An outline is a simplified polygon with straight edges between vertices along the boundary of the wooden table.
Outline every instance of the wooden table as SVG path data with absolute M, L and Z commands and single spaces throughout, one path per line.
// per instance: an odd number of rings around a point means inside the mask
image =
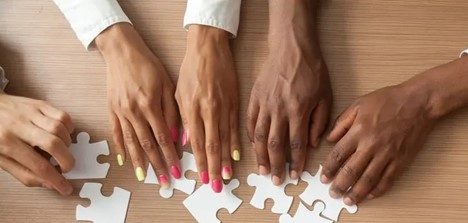
M 399 83 L 424 70 L 456 58 L 459 52 L 468 46 L 468 2 L 464 0 L 400 0 L 386 1 L 364 0 L 330 0 L 323 3 L 319 19 L 322 47 L 331 72 L 335 101 L 333 118 L 356 98 L 361 95 L 385 86 Z M 88 131 L 94 141 L 111 139 L 107 118 L 105 72 L 105 64 L 97 51 L 86 52 L 75 37 L 67 22 L 52 1 L 22 0 L 0 0 L 0 63 L 5 69 L 10 80 L 9 93 L 46 100 L 71 114 L 78 131 Z M 342 213 L 341 222 L 467 222 L 468 188 L 468 110 L 462 110 L 442 120 L 433 132 L 424 149 L 410 168 L 398 181 L 393 189 L 382 198 L 360 204 L 358 213 L 354 215 Z M 246 178 L 249 173 L 256 171 L 254 152 L 249 145 L 245 132 L 245 113 L 251 87 L 267 53 L 266 43 L 268 24 L 267 1 L 245 1 L 243 3 L 239 37 L 233 41 L 234 54 L 240 81 L 243 160 L 235 166 L 235 176 L 241 180 L 241 187 L 234 192 L 245 201 L 235 214 L 229 215 L 225 209 L 217 215 L 225 222 L 277 222 L 279 216 L 268 211 L 272 204 L 269 200 L 265 211 L 250 207 L 249 202 L 254 190 L 246 184 Z M 185 31 L 181 28 L 186 0 L 142 0 L 137 1 L 121 1 L 122 6 L 154 52 L 162 59 L 172 78 L 176 81 L 185 50 Z M 76 204 L 90 204 L 77 196 L 84 180 L 72 181 L 76 191 L 72 197 L 62 197 L 53 192 L 36 188 L 26 188 L 2 171 L 0 175 L 0 222 L 74 222 Z M 192 222 L 193 218 L 182 204 L 185 195 L 178 192 L 169 200 L 160 198 L 157 186 L 137 182 L 129 162 L 122 168 L 118 168 L 114 155 L 100 160 L 111 162 L 111 167 L 107 179 L 95 181 L 104 183 L 103 194 L 110 195 L 113 187 L 117 186 L 133 191 L 126 222 Z M 323 141 L 319 150 L 310 152 L 306 169 L 314 173 L 332 146 Z M 288 186 L 287 194 L 298 196 L 307 185 L 303 182 L 296 186 Z M 294 214 L 300 200 L 296 197 L 290 213 Z

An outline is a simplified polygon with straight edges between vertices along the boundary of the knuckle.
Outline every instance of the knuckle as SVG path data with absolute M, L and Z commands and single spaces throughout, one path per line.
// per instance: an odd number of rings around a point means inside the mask
M 354 168 L 348 165 L 346 165 L 340 170 L 346 175 L 344 176 L 351 177 L 356 177 L 356 172 Z
M 203 101 L 203 107 L 209 110 L 214 111 L 218 110 L 218 109 L 220 106 L 220 102 L 216 99 L 214 97 L 210 97 L 204 100 Z
M 278 152 L 280 149 L 280 145 L 279 141 L 275 139 L 271 139 L 268 143 L 268 149 L 273 152 Z
M 190 144 L 192 145 L 193 149 L 198 150 L 203 150 L 203 143 L 204 143 L 202 139 L 197 137 L 198 138 L 190 138 Z
M 218 154 L 220 150 L 219 148 L 220 146 L 219 142 L 209 142 L 211 143 L 207 143 L 206 148 L 208 154 Z
M 376 177 L 370 174 L 363 174 L 361 177 L 364 182 L 369 185 L 373 185 L 375 182 Z
M 153 150 L 155 149 L 155 145 L 154 145 L 153 141 L 147 138 L 143 138 L 139 140 L 140 145 L 144 151 L 148 152 Z
M 61 144 L 61 140 L 55 137 L 52 137 L 52 138 L 46 141 L 44 145 L 45 147 L 49 152 L 50 153 L 54 153 L 58 151 L 59 147 Z
M 62 126 L 61 123 L 55 122 L 51 124 L 51 129 L 52 133 L 56 134 L 60 133 L 62 129 L 61 126 Z
M 159 133 L 155 135 L 155 137 L 158 143 L 161 147 L 165 147 L 169 146 L 172 142 L 172 141 L 167 135 L 160 133 Z
M 37 167 L 37 170 L 40 174 L 45 175 L 49 173 L 49 172 L 52 171 L 51 163 L 50 165 L 49 163 L 45 161 L 42 161 L 38 163 L 36 169 Z
M 333 160 L 338 163 L 342 163 L 343 162 L 342 147 L 338 146 L 337 146 L 331 151 L 331 155 Z
M 302 142 L 301 144 L 300 140 L 292 140 L 290 143 L 290 148 L 291 152 L 300 152 L 302 149 Z
M 266 137 L 266 135 L 264 131 L 262 130 L 256 130 L 254 134 L 255 140 L 261 142 L 265 141 Z
M 60 112 L 58 116 L 58 120 L 63 123 L 67 123 L 68 122 L 72 119 L 71 118 L 69 114 L 63 111 L 60 111 Z
M 134 142 L 134 138 L 132 133 L 128 130 L 124 130 L 122 133 L 122 135 L 123 139 L 126 144 L 133 144 Z

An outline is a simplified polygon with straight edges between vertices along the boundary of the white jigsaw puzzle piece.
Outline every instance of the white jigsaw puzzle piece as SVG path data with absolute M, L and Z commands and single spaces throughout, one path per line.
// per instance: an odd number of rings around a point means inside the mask
M 79 194 L 81 198 L 85 198 L 90 199 L 91 203 L 89 207 L 84 207 L 81 205 L 77 205 L 76 210 L 76 220 L 91 221 L 95 223 L 124 223 L 126 218 L 127 211 L 131 193 L 128 191 L 118 187 L 114 187 L 113 194 L 109 197 L 103 196 L 101 192 L 102 184 L 98 183 L 85 183 L 82 188 Z
M 242 202 L 243 201 L 232 193 L 233 190 L 239 187 L 240 184 L 238 179 L 233 179 L 229 184 L 225 185 L 221 193 L 215 193 L 212 189 L 209 184 L 204 184 L 191 195 L 183 201 L 184 206 L 188 209 L 197 222 L 202 223 L 220 223 L 220 221 L 217 217 L 218 210 L 223 209 L 227 209 L 230 214 L 234 213 L 238 209 Z
M 304 171 L 301 175 L 301 179 L 307 182 L 308 186 L 303 193 L 298 196 L 307 204 L 312 205 L 316 201 L 322 201 L 325 205 L 325 209 L 322 213 L 322 215 L 335 221 L 339 221 L 338 220 L 340 213 L 343 208 L 347 210 L 348 212 L 353 214 L 357 212 L 358 208 L 357 205 L 348 206 L 344 203 L 343 198 L 335 199 L 330 196 L 329 191 L 332 184 L 325 184 L 321 183 L 320 178 L 322 170 L 321 164 L 315 176 L 311 176 L 308 172 Z
M 161 197 L 168 198 L 172 197 L 174 193 L 174 189 L 176 189 L 190 195 L 195 189 L 196 184 L 196 180 L 190 180 L 185 177 L 185 172 L 189 170 L 197 172 L 197 168 L 193 154 L 187 152 L 183 152 L 183 155 L 180 161 L 182 170 L 181 177 L 180 179 L 176 179 L 170 174 L 171 179 L 171 183 L 170 187 L 165 189 L 161 188 L 159 192 Z M 149 164 L 146 178 L 144 182 L 146 184 L 159 184 L 158 178 L 157 178 L 153 168 L 152 168 L 151 164 Z
M 71 153 L 75 160 L 75 164 L 74 168 L 70 171 L 62 174 L 66 179 L 99 179 L 106 178 L 110 165 L 109 163 L 99 163 L 96 158 L 101 155 L 109 155 L 109 147 L 107 141 L 102 141 L 95 143 L 89 143 L 90 139 L 89 133 L 82 132 L 77 135 L 77 143 L 70 146 Z M 55 159 L 51 158 L 51 163 L 54 165 L 58 165 Z
M 251 205 L 258 209 L 264 209 L 266 199 L 271 199 L 275 202 L 271 210 L 274 213 L 280 214 L 287 213 L 291 206 L 294 199 L 292 196 L 288 196 L 285 192 L 285 188 L 288 184 L 292 184 L 297 185 L 298 179 L 294 180 L 290 178 L 289 173 L 289 165 L 286 165 L 286 178 L 282 185 L 277 186 L 272 183 L 271 178 L 271 174 L 265 175 L 250 174 L 247 179 L 248 185 L 256 187 L 256 190 L 250 202 Z
M 324 204 L 320 202 L 316 202 L 314 206 L 313 211 L 308 210 L 301 202 L 299 205 L 294 217 L 292 217 L 288 214 L 283 214 L 280 216 L 279 223 L 333 223 L 333 221 L 322 217 L 320 214 L 325 208 Z

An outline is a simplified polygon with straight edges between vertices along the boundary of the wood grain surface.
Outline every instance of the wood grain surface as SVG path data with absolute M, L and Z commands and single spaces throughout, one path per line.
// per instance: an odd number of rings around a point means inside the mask
M 322 3 L 319 21 L 321 45 L 330 70 L 335 100 L 333 118 L 356 98 L 361 95 L 385 86 L 399 83 L 424 70 L 456 58 L 459 52 L 468 46 L 468 0 L 379 0 L 329 0 Z M 7 89 L 8 93 L 46 100 L 71 114 L 78 131 L 90 132 L 93 141 L 111 140 L 107 116 L 105 70 L 105 64 L 97 51 L 87 52 L 76 38 L 65 19 L 53 2 L 48 0 L 0 0 L 0 63 L 4 68 L 11 83 Z M 353 216 L 344 211 L 339 222 L 466 222 L 468 199 L 468 110 L 462 110 L 445 118 L 436 127 L 418 158 L 384 197 L 360 204 L 358 213 Z M 248 103 L 250 90 L 267 54 L 268 9 L 266 0 L 243 0 L 239 36 L 232 43 L 240 83 L 241 105 L 240 123 L 243 146 L 242 159 L 234 168 L 236 178 L 240 179 L 242 186 L 233 192 L 245 201 L 235 214 L 229 215 L 226 210 L 221 210 L 217 216 L 224 222 L 277 222 L 280 216 L 270 212 L 272 201 L 267 201 L 266 210 L 259 210 L 248 205 L 255 188 L 247 186 L 246 179 L 249 173 L 256 171 L 255 155 L 248 142 L 245 131 L 245 111 Z M 186 0 L 121 0 L 121 4 L 152 50 L 161 58 L 173 80 L 177 81 L 178 71 L 184 55 L 186 34 L 182 26 Z M 38 188 L 26 188 L 4 172 L 0 170 L 0 222 L 75 222 L 75 206 L 79 204 L 88 205 L 89 201 L 79 198 L 78 193 L 85 180 L 72 181 L 76 191 L 69 197 L 62 197 L 53 192 Z M 113 155 L 99 160 L 112 163 L 107 179 L 94 181 L 104 183 L 103 194 L 110 195 L 114 186 L 122 187 L 132 192 L 128 213 L 127 222 L 194 222 L 193 218 L 181 203 L 186 196 L 177 191 L 172 199 L 167 200 L 160 198 L 157 185 L 145 185 L 136 181 L 130 161 L 120 169 Z M 323 141 L 319 150 L 308 153 L 307 170 L 314 173 L 332 146 Z M 296 196 L 290 213 L 294 214 L 300 200 L 298 196 L 307 185 L 303 182 L 296 186 L 289 186 L 286 193 Z

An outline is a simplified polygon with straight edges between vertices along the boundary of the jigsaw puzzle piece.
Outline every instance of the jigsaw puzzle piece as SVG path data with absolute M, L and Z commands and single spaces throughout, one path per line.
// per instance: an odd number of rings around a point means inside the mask
M 176 189 L 190 195 L 195 189 L 196 184 L 196 180 L 191 180 L 186 178 L 185 175 L 186 171 L 190 170 L 196 172 L 197 170 L 195 160 L 193 154 L 187 152 L 183 152 L 183 155 L 180 161 L 182 170 L 181 179 L 176 179 L 170 174 L 171 180 L 171 184 L 169 188 L 164 189 L 160 188 L 159 192 L 161 197 L 168 198 L 172 197 L 174 193 L 174 189 Z M 159 184 L 158 178 L 157 178 L 153 168 L 152 168 L 151 164 L 149 164 L 146 178 L 144 182 L 146 184 Z
M 82 132 L 77 135 L 77 143 L 70 146 L 71 153 L 75 160 L 75 164 L 74 168 L 70 171 L 62 174 L 66 179 L 99 179 L 106 178 L 110 165 L 109 163 L 102 163 L 102 164 L 97 161 L 97 157 L 101 155 L 109 155 L 109 147 L 107 141 L 103 141 L 95 143 L 89 143 L 90 139 L 89 133 Z M 51 158 L 51 163 L 54 165 L 58 165 L 55 159 Z
M 183 201 L 184 206 L 185 206 L 196 220 L 197 222 L 202 223 L 219 223 L 220 221 L 217 217 L 217 212 L 221 209 L 227 209 L 230 214 L 234 213 L 238 209 L 242 202 L 243 201 L 232 193 L 233 190 L 239 187 L 240 183 L 237 179 L 233 179 L 229 184 L 225 185 L 221 193 L 215 193 L 211 188 L 209 184 L 204 184 L 191 195 Z
M 95 223 L 124 223 L 126 218 L 127 211 L 131 193 L 130 192 L 118 187 L 114 187 L 113 194 L 109 197 L 103 196 L 101 192 L 102 184 L 98 183 L 85 183 L 82 188 L 79 194 L 81 198 L 85 198 L 90 199 L 91 203 L 89 207 L 84 207 L 81 205 L 76 206 L 76 220 L 91 221 Z
M 279 223 L 333 223 L 333 221 L 322 217 L 320 214 L 325 208 L 324 204 L 320 202 L 316 202 L 314 206 L 313 211 L 308 210 L 302 203 L 300 203 L 294 217 L 292 217 L 288 214 L 283 214 L 280 216 Z
M 282 214 L 288 212 L 292 204 L 294 198 L 285 194 L 285 188 L 288 184 L 292 184 L 297 185 L 298 181 L 297 179 L 294 180 L 289 177 L 289 165 L 286 165 L 286 178 L 282 185 L 277 186 L 272 183 L 271 178 L 271 174 L 265 175 L 250 174 L 247 179 L 247 183 L 251 186 L 255 186 L 256 190 L 250 202 L 251 205 L 258 209 L 264 209 L 266 200 L 271 199 L 275 202 L 271 210 L 273 213 Z
M 315 176 L 311 176 L 308 172 L 304 171 L 301 175 L 301 180 L 302 180 L 308 183 L 308 185 L 304 192 L 298 196 L 307 204 L 312 205 L 316 201 L 322 201 L 325 205 L 325 209 L 322 213 L 322 215 L 335 221 L 338 221 L 339 216 L 342 209 L 346 209 L 348 212 L 353 214 L 357 212 L 358 208 L 357 205 L 348 206 L 344 203 L 343 198 L 335 199 L 329 196 L 329 191 L 332 184 L 325 184 L 321 183 L 320 178 L 322 170 L 321 164 Z

